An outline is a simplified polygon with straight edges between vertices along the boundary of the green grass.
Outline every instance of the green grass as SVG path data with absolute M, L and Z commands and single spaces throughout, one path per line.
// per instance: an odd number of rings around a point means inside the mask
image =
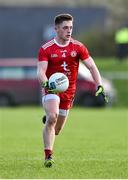
M 37 179 L 39 178 L 43 179 L 47 178 L 49 179 L 53 178 L 57 179 L 66 178 L 70 179 L 81 178 L 128 178 L 128 120 L 128 113 L 127 109 L 85 109 L 75 108 L 71 110 L 68 121 L 62 133 L 56 139 L 54 150 L 55 165 L 53 168 L 47 169 L 42 166 L 43 162 L 41 132 L 42 126 L 41 121 L 41 117 L 43 113 L 42 109 L 37 107 L 19 108 L 7 108 L 0 110 L 0 178 L 33 178 Z
M 112 72 L 117 71 L 126 71 L 127 73 L 128 69 L 128 59 L 124 60 L 126 61 L 121 61 L 121 62 L 114 58 L 115 57 L 111 58 L 107 58 L 103 57 L 104 58 L 100 57 L 102 58 L 94 58 L 95 61 L 98 67 L 101 71 L 112 71 L 110 72 L 114 71 Z
M 115 87 L 117 91 L 117 98 L 115 106 L 121 107 L 126 106 L 128 107 L 128 80 L 114 80 L 113 82 Z

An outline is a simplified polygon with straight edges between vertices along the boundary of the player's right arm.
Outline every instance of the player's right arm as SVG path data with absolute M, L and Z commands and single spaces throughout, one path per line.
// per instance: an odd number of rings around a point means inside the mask
M 53 93 L 54 92 L 52 87 L 49 87 L 48 80 L 47 75 L 46 77 L 46 73 L 48 66 L 48 56 L 46 52 L 43 48 L 40 48 L 38 56 L 37 71 L 37 73 L 38 79 L 40 83 L 42 88 L 44 88 L 41 90 L 45 90 L 44 89 L 49 92 Z
M 48 86 L 48 79 L 46 75 L 46 73 L 48 66 L 48 55 L 46 51 L 43 47 L 41 47 L 38 54 L 38 58 L 37 69 L 37 73 L 38 79 L 42 87 L 47 88 Z
M 39 61 L 37 64 L 37 73 L 38 79 L 41 85 L 43 86 L 44 83 L 48 81 L 46 74 L 47 69 L 48 65 L 48 61 Z

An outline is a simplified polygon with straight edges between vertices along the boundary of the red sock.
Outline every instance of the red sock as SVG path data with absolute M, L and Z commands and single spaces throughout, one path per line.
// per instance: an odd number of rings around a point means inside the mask
M 44 150 L 45 154 L 45 159 L 49 158 L 52 154 L 53 152 L 51 151 L 53 150 L 47 149 Z

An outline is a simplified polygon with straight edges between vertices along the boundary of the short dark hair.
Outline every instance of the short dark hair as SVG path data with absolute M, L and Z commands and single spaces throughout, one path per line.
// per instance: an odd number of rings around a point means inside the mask
M 54 21 L 55 25 L 61 24 L 63 21 L 73 21 L 73 16 L 69 14 L 60 14 L 56 16 L 55 15 Z

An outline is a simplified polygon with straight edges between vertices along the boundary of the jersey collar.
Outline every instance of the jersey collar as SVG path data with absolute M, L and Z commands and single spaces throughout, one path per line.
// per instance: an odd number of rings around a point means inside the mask
M 70 39 L 66 45 L 59 44 L 54 37 L 54 42 L 57 46 L 61 47 L 65 47 L 69 45 L 70 41 Z

